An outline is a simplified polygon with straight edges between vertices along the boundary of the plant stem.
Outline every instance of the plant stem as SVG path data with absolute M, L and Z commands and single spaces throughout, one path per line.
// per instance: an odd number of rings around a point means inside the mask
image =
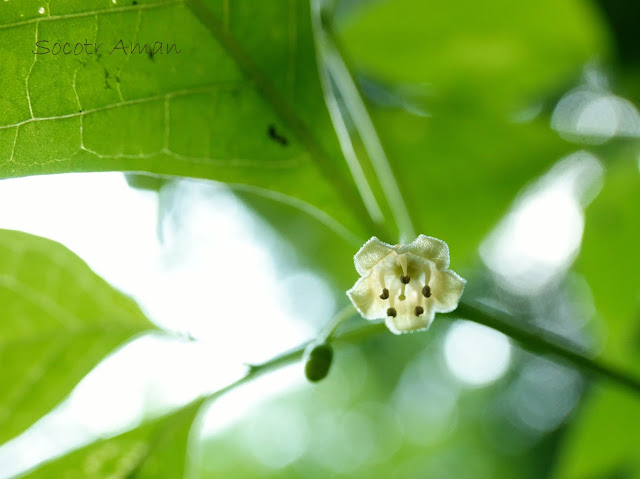
M 312 0 L 312 23 L 318 60 L 319 75 L 328 111 L 345 160 L 364 203 L 372 219 L 377 223 L 382 224 L 385 219 L 376 198 L 364 172 L 354 148 L 349 131 L 342 114 L 326 64 L 326 42 L 320 19 L 319 2 Z
M 528 351 L 575 368 L 587 373 L 593 374 L 609 380 L 613 383 L 629 388 L 632 392 L 640 394 L 640 380 L 628 374 L 589 357 L 578 347 L 568 342 L 564 337 L 538 327 L 520 321 L 504 312 L 474 302 L 462 302 L 456 311 L 439 316 L 453 320 L 461 318 L 486 326 L 503 333 Z M 267 362 L 257 365 L 251 365 L 247 374 L 208 396 L 207 400 L 214 400 L 237 387 L 269 372 L 277 370 L 302 359 L 307 348 L 311 341 L 295 349 L 277 356 Z M 337 314 L 326 337 L 335 345 L 344 345 L 355 344 L 381 333 L 390 334 L 384 322 L 370 323 L 339 335 L 333 336 L 338 326 L 354 312 L 350 304 Z
M 630 389 L 636 393 L 640 393 L 640 379 L 590 357 L 577 346 L 570 343 L 564 337 L 538 327 L 524 323 L 501 311 L 474 302 L 462 302 L 456 311 L 439 316 L 451 319 L 462 318 L 491 328 L 505 334 L 525 349 L 531 352 L 590 374 L 594 374 Z M 338 314 L 328 336 L 333 344 L 338 345 L 354 344 L 381 333 L 389 333 L 384 323 L 370 323 L 333 337 L 333 334 L 342 320 L 353 312 L 351 307 L 347 307 Z M 280 355 L 262 364 L 250 366 L 249 372 L 239 380 L 224 388 L 225 392 L 240 384 L 256 378 L 268 372 L 279 369 L 301 359 L 309 343 L 306 343 L 300 347 Z M 219 395 L 220 391 L 213 394 Z
M 381 186 L 400 232 L 400 243 L 407 242 L 415 237 L 415 232 L 411 217 L 401 191 L 370 115 L 364 102 L 362 93 L 357 84 L 353 79 L 344 59 L 344 53 L 341 49 L 331 25 L 324 23 L 322 27 L 325 52 L 325 63 L 345 104 L 370 160 L 374 171 Z
M 346 307 L 339 311 L 328 326 L 325 333 L 316 339 L 326 342 L 331 341 L 334 335 L 341 324 L 348 319 L 355 315 L 357 311 L 353 305 L 350 302 Z
M 486 326 L 503 333 L 528 351 L 581 370 L 586 373 L 597 375 L 629 388 L 635 392 L 640 394 L 640 379 L 606 364 L 596 359 L 590 358 L 584 349 L 569 342 L 566 338 L 534 325 L 522 322 L 503 312 L 487 306 L 476 303 L 464 302 L 449 316 L 462 318 Z

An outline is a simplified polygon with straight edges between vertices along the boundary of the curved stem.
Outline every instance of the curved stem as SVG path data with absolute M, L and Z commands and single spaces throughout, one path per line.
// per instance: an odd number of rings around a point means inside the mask
M 324 59 L 328 70 L 344 102 L 369 158 L 377 179 L 381 186 L 400 232 L 400 243 L 406 242 L 415 237 L 415 231 L 410 214 L 403 196 L 368 110 L 363 99 L 362 93 L 352 77 L 344 59 L 344 55 L 336 38 L 335 33 L 330 25 L 325 23 L 322 27 L 322 36 L 325 52 Z
M 640 394 L 640 379 L 590 357 L 577 346 L 572 344 L 561 336 L 538 327 L 524 323 L 503 312 L 478 303 L 462 302 L 456 311 L 439 316 L 454 319 L 462 318 L 486 326 L 503 333 L 525 349 L 531 352 L 580 370 L 588 374 L 594 374 L 630 389 L 634 392 Z M 383 332 L 389 333 L 384 323 L 369 323 L 350 331 L 334 336 L 333 335 L 339 324 L 353 313 L 351 305 L 339 313 L 327 337 L 336 345 L 354 344 Z M 301 359 L 309 343 L 306 343 L 300 347 L 280 355 L 262 364 L 250 366 L 249 372 L 243 378 L 224 388 L 224 392 L 238 385 L 271 371 L 279 369 Z
M 356 314 L 357 312 L 354 306 L 350 303 L 348 305 L 336 314 L 329 326 L 324 334 L 319 335 L 316 341 L 322 341 L 324 342 L 331 341 L 337 330 L 342 323 Z
M 455 312 L 439 316 L 451 319 L 462 318 L 492 328 L 505 334 L 529 351 L 569 365 L 588 373 L 594 373 L 615 383 L 627 387 L 635 393 L 640 393 L 640 379 L 588 357 L 578 347 L 567 342 L 565 338 L 535 326 L 524 324 L 513 317 L 503 312 L 478 303 L 462 302 Z M 269 372 L 301 360 L 309 343 L 307 343 L 295 349 L 277 356 L 262 364 L 250 366 L 247 374 L 204 398 L 200 398 L 183 407 L 197 407 L 205 401 L 213 400 L 241 385 Z M 365 325 L 333 337 L 332 342 L 337 345 L 344 344 L 354 344 L 381 333 L 390 334 L 384 322 L 364 324 Z M 327 337 L 331 337 L 340 323 L 354 312 L 350 305 L 337 314 Z M 184 477 L 193 477 L 190 473 Z
M 328 111 L 345 160 L 364 203 L 372 219 L 377 223 L 382 224 L 385 218 L 364 172 L 354 148 L 352 141 L 335 93 L 325 59 L 326 54 L 323 39 L 324 35 L 320 18 L 320 1 L 311 1 L 312 12 L 311 19 L 314 32 L 319 75 Z
M 463 302 L 451 316 L 463 318 L 501 332 L 516 342 L 525 349 L 531 352 L 565 364 L 588 373 L 597 375 L 629 388 L 635 392 L 640 394 L 640 379 L 596 359 L 590 358 L 584 349 L 570 342 L 564 337 L 534 325 L 522 322 L 503 312 L 479 303 Z

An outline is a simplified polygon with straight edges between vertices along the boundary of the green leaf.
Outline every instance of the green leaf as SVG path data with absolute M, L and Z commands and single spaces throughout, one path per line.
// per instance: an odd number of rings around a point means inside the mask
M 591 3 L 583 0 L 527 2 L 514 2 L 506 0 L 444 2 L 433 0 L 393 0 L 367 3 L 365 8 L 358 9 L 340 25 L 341 35 L 357 69 L 388 82 L 399 83 L 428 84 L 439 96 L 464 97 L 466 101 L 484 103 L 488 108 L 513 109 L 513 104 L 564 85 L 576 76 L 584 64 L 596 56 L 601 56 L 608 50 L 605 26 Z
M 198 400 L 193 403 L 175 412 L 155 420 L 133 430 L 116 437 L 100 441 L 46 464 L 25 477 L 32 479 L 45 478 L 84 479 L 121 478 L 178 479 L 184 477 L 187 461 L 187 442 L 192 423 L 204 400 Z
M 324 101 L 317 70 L 308 2 L 299 0 L 248 1 L 155 0 L 116 2 L 105 0 L 54 2 L 39 15 L 40 1 L 6 2 L 0 12 L 0 44 L 11 46 L 3 51 L 3 68 L 0 72 L 0 178 L 46 173 L 119 170 L 205 178 L 273 190 L 325 211 L 339 222 L 358 230 L 358 225 L 372 226 L 341 153 Z M 56 42 L 82 43 L 85 50 L 77 55 L 52 54 Z M 131 44 L 147 45 L 155 50 L 160 47 L 154 42 L 164 42 L 164 50 L 151 54 L 130 53 Z M 33 55 L 35 42 L 46 40 L 50 53 Z M 104 45 L 96 52 L 88 54 L 84 43 Z M 174 44 L 181 53 L 167 53 L 167 46 Z M 129 50 L 126 54 L 120 47 L 120 39 Z
M 89 269 L 81 259 L 58 243 L 21 232 L 0 230 L 0 303 L 2 307 L 2 321 L 0 328 L 0 444 L 17 435 L 60 402 L 72 389 L 109 351 L 133 336 L 153 327 L 133 301 L 114 289 Z

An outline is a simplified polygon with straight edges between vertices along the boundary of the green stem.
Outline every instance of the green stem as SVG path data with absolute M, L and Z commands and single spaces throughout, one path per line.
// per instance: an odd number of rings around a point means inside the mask
M 620 385 L 628 387 L 636 393 L 640 393 L 640 379 L 632 376 L 600 361 L 589 357 L 584 349 L 568 342 L 566 338 L 531 324 L 525 323 L 501 311 L 477 303 L 463 302 L 451 316 L 458 317 L 486 326 L 503 333 L 528 351 L 581 370 L 586 373 L 602 377 Z
M 318 2 L 312 2 L 312 23 L 318 60 L 319 75 L 325 98 L 325 102 L 344 157 L 357 187 L 368 211 L 375 223 L 383 224 L 385 219 L 375 196 L 356 153 L 352 142 L 350 133 L 342 114 L 331 80 L 326 64 L 326 51 L 323 30 L 321 24 Z
M 455 312 L 439 316 L 451 319 L 462 318 L 486 326 L 503 333 L 515 341 L 525 349 L 537 354 L 565 364 L 588 373 L 594 374 L 628 388 L 636 393 L 640 393 L 640 380 L 626 373 L 586 356 L 578 347 L 567 342 L 565 338 L 538 327 L 521 322 L 508 314 L 478 303 L 462 302 Z M 250 366 L 248 373 L 244 376 L 208 396 L 207 400 L 213 400 L 242 384 L 301 360 L 309 343 L 275 357 L 265 363 Z M 390 334 L 384 322 L 370 323 L 334 337 L 330 341 L 335 345 L 345 345 L 354 344 L 380 334 Z M 353 308 L 349 305 L 339 313 L 332 324 L 328 337 L 332 336 L 339 324 L 353 313 Z M 202 401 L 201 397 L 192 404 Z
M 538 327 L 524 323 L 498 310 L 472 302 L 462 302 L 456 311 L 439 316 L 451 319 L 462 318 L 486 326 L 503 333 L 528 351 L 575 368 L 589 374 L 593 374 L 628 388 L 640 394 L 640 380 L 626 373 L 587 356 L 584 352 L 561 336 Z M 334 345 L 343 345 L 354 344 L 381 333 L 389 333 L 384 323 L 370 323 L 333 337 L 333 334 L 344 318 L 348 318 L 353 312 L 351 307 L 347 307 L 338 314 L 328 336 Z M 262 364 L 250 366 L 249 372 L 243 378 L 224 388 L 225 392 L 240 384 L 256 378 L 268 372 L 276 370 L 300 360 L 303 356 L 309 342 L 297 348 L 282 354 Z M 215 395 L 220 395 L 219 390 Z
M 344 59 L 344 54 L 331 26 L 326 23 L 322 25 L 325 53 L 325 63 L 345 104 L 370 160 L 378 181 L 381 186 L 400 232 L 400 243 L 407 242 L 415 237 L 415 232 L 409 211 L 401 191 L 365 103 L 360 88 L 353 79 Z
M 325 334 L 321 335 L 317 338 L 320 342 L 324 342 L 331 341 L 335 333 L 339 327 L 342 323 L 356 314 L 357 312 L 355 308 L 351 303 L 344 308 L 336 314 L 326 331 Z

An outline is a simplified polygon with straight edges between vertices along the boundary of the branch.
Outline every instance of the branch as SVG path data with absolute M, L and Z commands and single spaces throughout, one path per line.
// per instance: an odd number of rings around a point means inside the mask
M 520 321 L 504 312 L 474 302 L 463 302 L 454 313 L 449 314 L 455 317 L 460 317 L 491 328 L 500 332 L 511 338 L 523 348 L 533 353 L 581 370 L 585 373 L 602 377 L 620 385 L 627 387 L 636 393 L 640 393 L 640 379 L 595 359 L 591 358 L 584 349 L 570 342 L 564 337 L 534 325 Z
M 499 310 L 473 302 L 462 302 L 455 312 L 439 315 L 440 318 L 457 319 L 462 318 L 491 328 L 504 334 L 526 350 L 581 371 L 586 374 L 595 375 L 627 388 L 640 395 L 640 379 L 595 359 L 588 357 L 587 352 L 570 342 L 566 338 L 536 326 L 521 321 Z M 247 375 L 212 395 L 217 396 L 241 384 L 300 360 L 309 344 L 316 341 L 311 341 L 295 349 L 280 355 L 262 364 L 250 366 Z M 383 322 L 369 323 L 347 332 L 330 337 L 331 344 L 338 346 L 357 343 L 382 333 L 390 334 Z M 350 318 L 346 308 L 338 314 L 343 318 Z M 332 331 L 337 327 L 334 323 Z

